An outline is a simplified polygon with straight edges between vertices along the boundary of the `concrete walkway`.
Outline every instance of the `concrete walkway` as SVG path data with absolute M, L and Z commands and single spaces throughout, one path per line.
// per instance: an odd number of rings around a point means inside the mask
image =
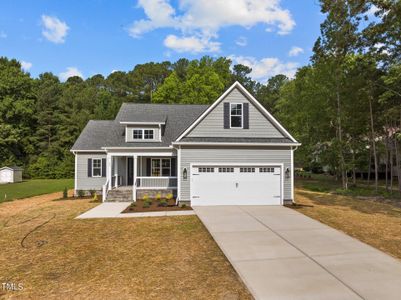
M 111 202 L 109 203 L 103 203 L 76 217 L 78 219 L 106 218 L 129 218 L 150 217 L 173 216 L 193 215 L 196 213 L 192 210 L 178 211 L 169 211 L 149 212 L 127 213 L 120 213 L 132 203 L 126 202 Z
M 401 262 L 380 251 L 353 238 L 291 209 L 280 206 L 217 206 L 213 207 L 194 207 L 195 211 L 256 299 L 382 299 L 401 299 Z

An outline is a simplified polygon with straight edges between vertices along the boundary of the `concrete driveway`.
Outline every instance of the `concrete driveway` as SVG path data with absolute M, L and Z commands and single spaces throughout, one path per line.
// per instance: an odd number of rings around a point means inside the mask
M 378 250 L 336 230 L 291 209 L 280 206 L 215 206 L 213 207 L 195 207 L 194 210 L 256 299 L 382 299 L 401 299 L 401 262 Z

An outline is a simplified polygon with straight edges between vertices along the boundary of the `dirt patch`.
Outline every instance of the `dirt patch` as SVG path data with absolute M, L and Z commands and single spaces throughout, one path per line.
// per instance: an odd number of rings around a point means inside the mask
M 1 221 L 11 219 L 6 226 L 0 226 L 0 282 L 23 283 L 23 291 L 0 291 L 0 299 L 240 299 L 252 299 L 250 294 L 233 269 L 200 221 L 196 216 L 141 218 L 96 219 L 80 220 L 75 217 L 97 205 L 88 199 L 81 200 L 51 201 L 61 197 L 60 193 L 0 204 Z M 32 229 L 36 229 L 25 238 L 22 247 L 21 241 Z
M 148 207 L 145 205 L 143 205 L 147 202 L 142 200 L 137 200 L 137 201 L 133 203 L 125 209 L 122 213 L 144 212 L 166 211 L 177 211 L 192 210 L 192 208 L 188 206 L 185 206 L 181 207 L 175 204 L 175 200 L 172 200 L 166 201 L 164 205 L 160 204 L 164 202 L 156 201 L 152 201 L 150 205 Z

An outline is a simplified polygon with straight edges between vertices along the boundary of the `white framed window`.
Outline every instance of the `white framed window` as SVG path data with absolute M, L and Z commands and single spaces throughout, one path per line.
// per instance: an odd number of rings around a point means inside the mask
M 154 138 L 154 129 L 133 129 L 133 139 L 136 140 L 153 140 Z
M 154 130 L 152 129 L 148 129 L 144 130 L 144 139 L 154 139 Z
M 101 177 L 102 175 L 102 159 L 92 159 L 92 177 Z
M 133 139 L 135 140 L 139 139 L 143 139 L 143 130 L 139 129 L 134 129 L 133 132 Z
M 152 158 L 151 161 L 151 176 L 154 177 L 158 177 L 162 176 L 169 177 L 171 176 L 171 159 L 169 158 L 160 158 L 162 159 L 156 158 Z
M 240 173 L 255 173 L 255 168 L 253 167 L 241 167 L 240 169 Z
M 203 173 L 214 173 L 214 168 L 212 167 L 199 167 L 198 170 L 198 172 Z
M 219 173 L 232 173 L 234 172 L 234 168 L 232 167 L 221 167 L 219 168 L 218 169 Z
M 231 103 L 230 106 L 230 128 L 243 128 L 243 104 L 241 103 Z
M 264 168 L 259 168 L 259 172 L 262 173 L 274 173 L 274 167 L 262 167 Z

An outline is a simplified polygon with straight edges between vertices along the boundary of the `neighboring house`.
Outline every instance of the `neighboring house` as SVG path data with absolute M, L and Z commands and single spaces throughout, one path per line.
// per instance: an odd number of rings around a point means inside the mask
M 293 151 L 300 145 L 256 99 L 237 81 L 218 99 L 211 105 L 140 104 L 126 103 L 122 105 L 114 121 L 89 121 L 71 150 L 75 155 L 75 190 L 102 190 L 104 200 L 115 200 L 116 191 L 125 191 L 126 200 L 136 200 L 147 194 L 151 196 L 158 192 L 164 193 L 173 192 L 180 204 L 201 205 L 278 205 L 294 200 Z
M 22 182 L 22 173 L 23 169 L 17 166 L 9 167 L 5 166 L 7 167 L 4 167 L 0 168 L 0 183 L 9 183 Z

